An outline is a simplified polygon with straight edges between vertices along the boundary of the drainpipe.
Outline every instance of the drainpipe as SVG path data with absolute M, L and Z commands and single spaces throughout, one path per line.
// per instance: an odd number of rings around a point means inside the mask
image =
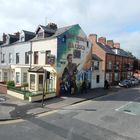
M 32 67 L 32 42 L 31 40 L 30 51 L 30 70 Z

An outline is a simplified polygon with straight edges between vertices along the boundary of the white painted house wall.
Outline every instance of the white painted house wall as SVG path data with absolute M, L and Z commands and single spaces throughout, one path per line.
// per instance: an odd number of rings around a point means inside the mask
M 102 64 L 101 63 L 103 62 L 100 62 L 99 65 L 99 70 L 93 70 L 92 74 L 92 78 L 91 82 L 92 80 L 91 84 L 91 88 L 95 88 L 104 87 L 104 71 L 102 69 Z M 97 83 L 96 78 L 98 74 L 100 77 L 99 83 Z
M 32 43 L 32 53 L 33 51 L 32 56 L 32 65 L 34 65 L 34 52 L 37 51 L 38 51 L 38 65 L 45 65 L 45 51 L 51 50 L 51 53 L 53 56 L 54 54 L 57 59 L 57 39 L 55 38 L 56 39 L 46 40 L 41 40 L 33 42 Z

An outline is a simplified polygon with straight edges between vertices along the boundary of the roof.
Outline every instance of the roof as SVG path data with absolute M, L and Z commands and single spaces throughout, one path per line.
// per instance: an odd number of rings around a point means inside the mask
M 95 54 L 92 54 L 92 59 L 98 61 L 102 61 L 102 59 Z
M 29 72 L 41 73 L 45 73 L 43 72 L 47 71 L 51 73 L 56 73 L 56 71 L 53 67 L 49 65 L 50 66 L 43 66 L 45 67 L 41 66 L 35 66 L 35 67 L 30 69 Z
M 39 66 L 36 66 L 34 67 L 30 69 L 29 68 L 29 72 L 44 73 L 44 71 L 43 67 Z
M 47 40 L 55 38 L 67 31 L 71 28 L 76 25 L 79 25 L 77 24 L 73 25 L 67 26 L 66 27 L 58 28 L 55 33 L 51 36 L 50 37 L 46 37 L 45 39 L 49 39 Z M 37 39 L 36 37 L 32 39 L 32 41 L 37 40 L 44 40 L 44 38 L 42 39 Z M 46 28 L 46 27 L 41 25 L 41 27 Z
M 35 33 L 33 32 L 28 31 L 24 30 L 22 31 L 26 34 L 35 36 Z
M 111 54 L 115 54 L 113 50 L 112 50 L 110 46 L 101 44 L 102 43 L 97 42 L 98 45 L 107 53 Z
M 133 55 L 127 52 L 122 49 L 118 48 L 112 48 L 112 49 L 116 55 L 118 55 L 126 57 L 131 57 L 132 59 Z

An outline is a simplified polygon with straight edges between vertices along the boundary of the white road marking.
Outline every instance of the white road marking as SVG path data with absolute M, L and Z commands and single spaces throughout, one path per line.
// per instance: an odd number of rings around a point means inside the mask
M 116 109 L 114 110 L 118 111 L 123 108 L 129 104 L 133 103 L 131 102 L 129 102 Z
M 137 115 L 134 113 L 124 111 L 124 113 L 132 115 Z

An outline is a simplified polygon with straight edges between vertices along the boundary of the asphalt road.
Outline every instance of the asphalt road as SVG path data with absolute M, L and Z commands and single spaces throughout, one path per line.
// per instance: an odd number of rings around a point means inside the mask
M 50 114 L 45 114 L 40 117 L 34 118 L 27 118 L 26 120 L 22 120 L 9 123 L 7 122 L 0 124 L 0 140 L 140 140 L 140 87 L 133 88 L 125 89 L 119 91 L 114 94 L 109 95 L 93 100 L 86 101 L 75 105 L 63 108 Z

